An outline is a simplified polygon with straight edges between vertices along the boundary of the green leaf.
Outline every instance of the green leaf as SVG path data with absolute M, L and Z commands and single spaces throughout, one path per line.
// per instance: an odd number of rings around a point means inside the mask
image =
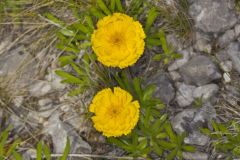
M 170 52 L 168 48 L 168 45 L 167 44 L 165 32 L 161 29 L 159 35 L 160 33 L 160 37 L 161 45 L 163 49 L 165 54 L 169 54 Z
M 98 0 L 96 1 L 98 5 L 101 9 L 106 15 L 111 15 L 111 11 L 108 9 L 106 5 L 103 1 L 104 0 Z
M 78 57 L 75 55 L 65 55 L 67 56 L 63 56 L 59 57 L 58 61 L 60 62 L 60 66 L 63 67 L 73 62 L 74 59 Z
M 88 34 L 92 33 L 91 32 L 88 27 L 87 27 L 84 25 L 80 23 L 77 23 L 73 25 L 72 26 L 83 33 Z
M 63 45 L 64 44 L 57 44 L 56 47 L 57 48 L 64 51 L 72 52 L 78 54 L 80 50 L 76 48 L 71 47 Z
M 100 11 L 96 8 L 94 7 L 93 6 L 90 10 L 90 12 L 91 14 L 99 19 L 102 19 L 105 15 Z
M 87 15 L 85 16 L 86 20 L 86 21 L 88 25 L 91 30 L 91 34 L 93 32 L 94 28 L 93 20 L 92 20 L 91 16 Z
M 173 143 L 168 142 L 165 140 L 158 140 L 158 144 L 164 148 L 166 150 L 170 150 L 177 147 L 177 145 Z
M 196 148 L 192 146 L 188 145 L 183 145 L 182 147 L 184 151 L 191 152 L 195 152 L 196 150 Z
M 42 142 L 40 141 L 37 145 L 37 156 L 36 160 L 42 160 Z
M 49 147 L 46 145 L 44 145 L 43 148 L 43 150 L 45 157 L 46 160 L 51 160 L 51 153 Z
M 6 157 L 9 157 L 13 152 L 13 150 L 14 152 L 16 148 L 19 144 L 21 142 L 20 139 L 16 139 L 18 140 L 15 140 L 13 144 L 12 143 L 6 154 Z
M 149 10 L 147 17 L 147 19 L 145 27 L 145 32 L 148 33 L 150 29 L 153 24 L 153 23 L 156 19 L 158 15 L 157 10 L 156 12 L 156 8 L 153 8 Z
M 61 29 L 59 32 L 66 36 L 67 36 L 71 37 L 75 35 L 75 33 L 71 30 L 65 29 Z
M 15 159 L 16 160 L 23 160 L 22 156 L 18 153 L 15 151 L 13 151 L 13 156 Z
M 57 26 L 61 27 L 61 29 L 64 25 L 65 27 L 65 23 L 54 15 L 50 13 L 44 13 L 45 18 L 46 17 L 53 23 Z
M 55 72 L 56 74 L 64 79 L 62 82 L 64 83 L 77 84 L 82 84 L 83 81 L 76 77 L 68 73 L 61 70 L 56 70 Z
M 10 126 L 6 128 L 0 135 L 0 155 L 3 155 L 4 154 L 4 150 L 5 144 L 6 143 L 9 136 L 9 130 L 13 127 Z
M 162 148 L 158 146 L 158 144 L 154 142 L 153 142 L 152 146 L 154 151 L 158 156 L 162 156 L 163 152 Z
M 165 124 L 165 128 L 166 132 L 169 137 L 171 142 L 177 143 L 177 137 L 173 131 L 170 123 L 169 122 Z
M 110 7 L 111 11 L 114 12 L 115 11 L 116 1 L 115 0 L 111 0 Z
M 155 56 L 154 54 L 153 60 L 158 61 L 159 61 L 165 58 L 167 56 L 163 54 L 156 54 Z
M 62 160 L 67 160 L 67 158 L 71 148 L 70 145 L 70 141 L 68 138 L 67 141 L 64 151 L 63 156 L 59 159 Z
M 175 149 L 168 154 L 167 156 L 167 160 L 173 160 L 174 158 L 175 157 L 176 157 L 178 150 L 177 148 Z
M 142 92 L 140 80 L 139 78 L 135 77 L 133 80 L 133 85 L 134 89 L 137 94 L 138 98 L 141 99 L 142 97 Z
M 68 96 L 72 96 L 70 97 L 79 95 L 84 92 L 84 88 L 82 87 L 78 87 L 80 88 L 74 89 L 69 91 Z
M 70 64 L 77 73 L 79 76 L 86 76 L 86 73 L 83 72 L 85 71 L 74 63 L 70 63 Z
M 117 6 L 117 10 L 120 12 L 123 12 L 123 8 L 121 2 L 121 0 L 115 0 L 116 6 Z
M 150 99 L 156 88 L 156 86 L 154 85 L 151 85 L 147 86 L 147 87 L 144 92 L 143 95 L 143 100 L 145 101 Z
M 137 148 L 139 148 L 141 150 L 145 149 L 147 147 L 148 143 L 148 142 L 147 138 L 143 138 L 139 143 L 139 144 Z
M 147 37 L 146 42 L 150 49 L 152 46 L 160 46 L 161 44 L 161 43 L 160 39 L 152 38 L 148 38 Z

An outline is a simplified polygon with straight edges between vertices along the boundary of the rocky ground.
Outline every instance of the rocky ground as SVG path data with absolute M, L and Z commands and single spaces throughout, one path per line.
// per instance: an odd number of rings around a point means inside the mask
M 210 147 L 210 138 L 200 132 L 200 128 L 209 126 L 209 122 L 214 119 L 225 121 L 233 118 L 238 119 L 240 118 L 239 106 L 240 102 L 240 93 L 238 90 L 240 79 L 240 20 L 239 13 L 235 10 L 234 0 L 189 0 L 190 6 L 188 13 L 192 19 L 194 25 L 192 29 L 192 33 L 189 41 L 183 41 L 172 34 L 167 35 L 167 39 L 183 57 L 170 63 L 166 69 L 162 69 L 158 66 L 154 65 L 154 76 L 146 77 L 147 82 L 156 84 L 157 88 L 155 95 L 165 103 L 169 109 L 171 121 L 174 130 L 178 133 L 186 132 L 190 135 L 184 139 L 185 143 L 197 146 L 198 151 L 194 153 L 184 153 L 184 158 L 188 160 L 194 159 L 198 160 L 219 159 L 224 159 L 221 155 L 217 155 Z M 6 24 L 2 27 L 0 43 L 0 105 L 3 106 L 0 110 L 1 117 L 0 122 L 6 126 L 10 123 L 14 128 L 14 133 L 20 136 L 25 144 L 25 148 L 21 148 L 25 153 L 25 160 L 35 154 L 35 147 L 37 140 L 42 139 L 49 143 L 55 153 L 62 153 L 66 142 L 66 137 L 70 137 L 72 153 L 102 155 L 122 155 L 124 152 L 105 143 L 104 137 L 94 131 L 88 118 L 85 112 L 91 99 L 91 93 L 77 97 L 67 97 L 67 90 L 69 86 L 61 83 L 61 78 L 56 75 L 54 71 L 58 69 L 57 58 L 63 53 L 51 46 L 57 40 L 51 37 L 45 42 L 37 42 L 38 36 L 44 36 L 45 33 L 36 33 L 26 26 L 19 26 L 12 28 Z M 31 47 L 32 42 L 45 46 L 40 49 Z M 169 0 L 170 5 L 173 1 Z

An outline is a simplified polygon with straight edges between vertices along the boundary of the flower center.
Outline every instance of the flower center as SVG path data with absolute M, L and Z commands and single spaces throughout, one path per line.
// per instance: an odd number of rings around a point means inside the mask
M 124 41 L 124 39 L 121 33 L 117 32 L 113 34 L 110 38 L 110 43 L 114 44 L 112 45 L 117 45 L 117 46 L 121 45 Z
M 118 106 L 112 106 L 110 107 L 109 108 L 109 115 L 113 118 L 119 115 L 120 113 L 120 108 L 119 110 Z

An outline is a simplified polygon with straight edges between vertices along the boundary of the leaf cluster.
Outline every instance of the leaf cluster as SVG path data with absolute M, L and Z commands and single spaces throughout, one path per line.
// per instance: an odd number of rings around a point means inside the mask
M 17 152 L 17 146 L 19 145 L 20 141 L 20 139 L 15 139 L 10 141 L 9 139 L 10 139 L 9 135 L 12 127 L 10 125 L 9 127 L 3 130 L 0 134 L 0 159 L 2 160 L 12 158 L 14 157 L 16 160 L 22 160 L 22 156 Z
M 24 159 L 21 153 L 18 152 L 18 148 L 21 142 L 21 140 L 19 139 L 15 139 L 11 140 L 10 136 L 10 132 L 12 128 L 10 125 L 9 127 L 3 130 L 0 134 L 0 159 L 2 160 L 13 159 L 13 158 L 16 160 L 24 160 Z M 42 142 L 38 142 L 36 149 L 37 150 L 36 159 L 37 160 L 41 160 L 43 159 L 48 160 L 52 160 L 50 148 Z M 70 142 L 68 138 L 67 141 L 67 142 L 63 155 L 59 157 L 59 160 L 67 160 L 67 157 L 70 151 Z
M 218 152 L 225 153 L 227 157 L 227 159 L 240 158 L 240 125 L 239 123 L 235 121 L 231 121 L 224 123 L 218 123 L 214 121 L 211 122 L 213 130 L 211 130 L 207 128 L 203 128 L 202 131 L 205 134 L 212 138 L 213 140 L 212 144 L 213 146 Z
M 161 29 L 159 33 L 155 35 L 157 37 L 155 38 L 149 39 L 151 44 L 157 46 L 157 45 L 161 45 L 163 50 L 163 53 L 159 54 L 157 54 L 152 58 L 157 61 L 163 60 L 164 64 L 168 64 L 171 61 L 175 59 L 182 58 L 182 54 L 176 53 L 175 53 L 174 49 L 171 45 L 167 43 L 165 32 L 162 30 Z
M 195 148 L 189 145 L 184 144 L 184 139 L 187 134 L 178 135 L 173 131 L 170 123 L 167 118 L 167 114 L 162 114 L 161 111 L 165 106 L 157 99 L 153 98 L 153 94 L 155 90 L 155 86 L 151 85 L 144 87 L 142 87 L 140 78 L 136 78 L 136 77 L 132 79 L 126 71 L 124 71 L 119 75 L 115 75 L 116 80 L 121 88 L 126 90 L 132 94 L 140 103 L 141 109 L 141 114 L 140 119 L 137 125 L 133 131 L 129 135 L 118 138 L 108 138 L 108 141 L 126 150 L 130 155 L 135 156 L 148 157 L 153 153 L 159 156 L 169 160 L 173 159 L 177 157 L 182 160 L 182 152 L 187 151 L 191 152 L 195 151 Z

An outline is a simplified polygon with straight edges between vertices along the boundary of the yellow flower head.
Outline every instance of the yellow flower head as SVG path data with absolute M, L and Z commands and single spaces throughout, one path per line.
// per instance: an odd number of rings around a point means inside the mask
M 140 107 L 138 101 L 132 101 L 132 96 L 126 91 L 118 87 L 114 87 L 113 91 L 109 88 L 101 90 L 101 91 L 96 94 L 92 101 L 92 103 L 89 108 L 90 112 L 94 113 L 95 114 L 92 118 L 94 125 L 94 126 L 99 132 L 103 132 L 103 136 L 104 135 L 108 137 L 112 136 L 116 137 L 129 134 L 131 131 L 136 125 L 138 121 L 139 117 L 139 109 Z
M 97 24 L 97 28 L 92 35 L 91 42 L 92 40 L 92 47 L 97 57 L 100 62 L 107 66 L 123 68 L 127 67 L 134 64 L 140 57 L 143 54 L 145 42 L 144 43 L 145 34 L 140 23 L 138 21 L 134 21 L 132 18 L 127 15 L 120 13 L 114 13 L 113 15 L 107 16 L 100 20 Z

